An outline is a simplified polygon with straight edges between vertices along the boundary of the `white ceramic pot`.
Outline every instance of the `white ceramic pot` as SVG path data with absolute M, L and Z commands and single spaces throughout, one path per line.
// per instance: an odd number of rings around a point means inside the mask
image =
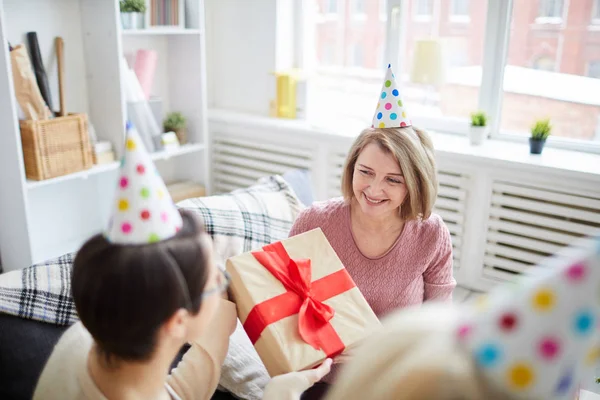
M 122 27 L 124 30 L 129 29 L 144 29 L 144 14 L 137 12 L 121 12 Z
M 486 138 L 487 138 L 488 128 L 487 126 L 470 126 L 469 135 L 470 144 L 473 145 L 481 145 Z

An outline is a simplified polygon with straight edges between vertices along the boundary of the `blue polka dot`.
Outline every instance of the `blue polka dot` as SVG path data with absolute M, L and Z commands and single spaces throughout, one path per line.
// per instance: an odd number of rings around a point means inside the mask
M 388 68 L 391 68 L 391 64 L 388 64 Z
M 394 89 L 392 92 L 392 93 L 394 96 L 398 96 L 399 93 L 397 89 Z
M 392 73 L 392 78 L 395 78 L 395 74 Z
M 386 92 L 382 92 L 381 95 L 381 99 L 385 99 L 387 95 Z
M 491 344 L 481 346 L 477 351 L 476 354 L 477 361 L 484 367 L 492 367 L 497 363 L 500 358 L 500 350 L 495 346 Z
M 390 119 L 392 120 L 396 120 L 397 118 L 397 114 L 395 113 L 391 113 L 390 115 Z
M 588 311 L 583 311 L 576 316 L 575 321 L 575 331 L 579 334 L 586 335 L 592 332 L 594 324 L 594 317 L 592 313 Z
M 124 155 L 121 159 L 120 164 L 121 169 L 125 164 L 125 158 Z
M 383 114 L 380 112 L 377 114 L 377 119 L 382 119 Z
M 555 390 L 556 394 L 559 395 L 563 395 L 567 394 L 571 387 L 573 380 L 573 375 L 571 370 L 561 377 L 559 381 Z

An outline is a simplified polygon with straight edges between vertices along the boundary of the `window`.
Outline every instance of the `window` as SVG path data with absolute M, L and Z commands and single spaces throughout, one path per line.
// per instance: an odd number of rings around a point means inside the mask
M 530 29 L 526 19 L 527 9 L 513 6 L 512 15 L 513 27 L 510 31 L 508 50 L 508 56 L 504 70 L 503 94 L 500 118 L 500 134 L 529 136 L 530 128 L 537 119 L 550 117 L 553 127 L 551 139 L 587 141 L 593 140 L 600 121 L 600 99 L 597 95 L 600 90 L 600 81 L 584 75 L 587 68 L 589 76 L 590 71 L 583 56 L 574 58 L 573 53 L 561 51 L 561 41 L 572 43 L 582 55 L 590 52 L 594 49 L 575 27 L 567 26 L 564 31 L 554 33 L 546 37 L 539 37 L 539 30 Z M 561 11 L 562 2 L 543 1 L 547 16 Z M 528 68 L 528 60 L 535 60 L 532 65 Z M 569 6 L 577 6 L 577 2 L 571 1 Z M 596 33 L 586 31 L 587 35 Z
M 352 9 L 355 14 L 365 14 L 365 0 L 352 0 Z
M 327 13 L 334 14 L 338 12 L 338 0 L 325 0 L 325 13 Z
M 454 17 L 458 16 L 459 17 L 468 17 L 469 15 L 469 0 L 452 0 L 451 2 L 451 6 L 450 15 Z
M 540 0 L 539 7 L 538 16 L 542 18 L 562 18 L 563 12 L 563 0 Z
M 540 14 L 550 19 L 570 12 L 565 7 L 579 7 L 573 15 L 591 15 L 592 5 L 588 2 L 586 11 L 580 8 L 583 3 L 539 0 L 532 16 L 530 7 L 516 7 L 517 2 L 492 0 L 470 1 L 387 0 L 386 5 L 372 6 L 365 1 L 367 18 L 364 24 L 350 24 L 351 15 L 344 15 L 337 24 L 314 24 L 306 26 L 319 54 L 309 72 L 311 77 L 311 123 L 320 127 L 340 129 L 347 126 L 350 133 L 370 124 L 376 99 L 387 64 L 392 63 L 408 112 L 416 125 L 429 130 L 467 135 L 470 114 L 479 108 L 490 115 L 491 135 L 496 139 L 526 142 L 532 126 L 537 119 L 550 117 L 553 128 L 547 146 L 600 152 L 600 113 L 600 50 L 595 41 L 598 32 L 575 18 L 563 20 L 563 29 L 542 29 L 532 22 L 539 6 Z M 464 12 L 465 8 L 471 18 L 459 27 L 448 23 L 442 13 Z M 378 18 L 383 6 L 391 23 Z M 429 15 L 430 20 L 418 19 L 417 15 Z M 303 59 L 313 60 L 309 53 Z
M 595 0 L 593 1 L 592 12 L 592 20 L 591 22 L 596 24 L 600 23 L 600 0 Z
M 415 16 L 420 17 L 431 17 L 433 13 L 433 0 L 414 0 L 409 2 L 414 4 Z
M 600 60 L 595 60 L 597 61 L 592 61 L 588 63 L 587 73 L 587 77 L 600 79 Z

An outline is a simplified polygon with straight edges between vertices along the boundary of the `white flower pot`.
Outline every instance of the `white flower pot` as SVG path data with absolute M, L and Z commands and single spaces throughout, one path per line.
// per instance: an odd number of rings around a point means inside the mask
M 470 126 L 469 135 L 470 144 L 473 145 L 481 145 L 486 138 L 487 136 L 488 131 L 488 127 L 486 126 Z
M 124 30 L 131 29 L 144 29 L 144 14 L 137 12 L 121 12 L 122 27 Z

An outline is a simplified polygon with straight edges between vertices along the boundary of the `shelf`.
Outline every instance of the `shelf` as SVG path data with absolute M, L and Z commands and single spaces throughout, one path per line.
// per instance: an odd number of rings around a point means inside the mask
M 173 35 L 200 35 L 202 30 L 196 29 L 191 29 L 169 28 L 151 28 L 149 29 L 136 29 L 122 30 L 122 35 L 127 36 L 150 36 Z
M 197 152 L 201 151 L 205 149 L 205 144 L 185 144 L 176 149 L 170 150 L 165 150 L 152 153 L 151 157 L 153 161 L 162 160 L 167 160 L 173 157 L 186 154 Z
M 120 162 L 113 162 L 106 164 L 96 165 L 89 169 L 66 175 L 40 181 L 27 180 L 27 189 L 33 189 L 66 181 L 76 179 L 87 179 L 89 176 L 115 170 L 119 167 Z
M 40 181 L 27 180 L 27 188 L 32 189 L 57 183 L 75 179 L 87 179 L 89 176 L 115 170 L 119 167 L 120 163 L 116 161 L 111 163 L 99 165 L 96 165 L 90 169 L 58 177 Z M 205 145 L 201 144 L 186 144 L 176 149 L 170 150 L 165 150 L 151 153 L 151 157 L 153 161 L 165 160 L 169 160 L 170 158 L 201 151 L 205 149 Z

